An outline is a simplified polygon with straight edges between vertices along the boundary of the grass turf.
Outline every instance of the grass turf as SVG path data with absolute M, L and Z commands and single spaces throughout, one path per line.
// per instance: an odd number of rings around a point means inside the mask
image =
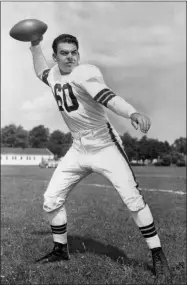
M 80 183 L 69 195 L 66 206 L 68 213 L 68 239 L 71 257 L 71 261 L 44 265 L 36 264 L 35 260 L 50 251 L 53 245 L 49 226 L 44 217 L 42 209 L 43 194 L 53 171 L 52 169 L 41 169 L 34 167 L 7 167 L 1 168 L 1 284 L 50 284 L 152 284 L 154 280 L 151 257 L 150 253 L 138 229 L 135 225 L 127 209 L 114 189 L 94 187 L 94 183 L 108 185 L 108 181 L 98 175 L 91 175 Z M 181 195 L 159 191 L 152 192 L 143 191 L 144 196 L 152 211 L 155 221 L 172 273 L 174 284 L 186 284 L 186 195 Z M 171 189 L 185 191 L 185 168 L 136 167 L 134 169 L 141 188 Z M 93 184 L 91 187 L 86 184 Z

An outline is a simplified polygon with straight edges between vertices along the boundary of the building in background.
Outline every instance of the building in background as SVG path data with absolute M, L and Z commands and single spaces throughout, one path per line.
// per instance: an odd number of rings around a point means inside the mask
M 54 156 L 52 152 L 45 148 L 14 148 L 2 147 L 1 150 L 1 165 L 39 165 L 42 161 L 46 161 L 54 159 Z

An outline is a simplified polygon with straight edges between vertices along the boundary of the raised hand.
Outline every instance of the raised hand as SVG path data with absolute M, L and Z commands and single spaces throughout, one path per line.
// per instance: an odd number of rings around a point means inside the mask
M 42 36 L 37 39 L 33 41 L 31 41 L 31 45 L 34 46 L 38 45 L 43 39 L 43 36 Z

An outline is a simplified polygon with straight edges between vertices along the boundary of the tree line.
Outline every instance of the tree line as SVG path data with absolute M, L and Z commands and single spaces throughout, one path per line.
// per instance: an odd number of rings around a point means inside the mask
M 124 146 L 130 160 L 130 161 L 133 160 L 137 161 L 142 160 L 143 165 L 144 164 L 146 160 L 152 162 L 156 159 L 155 165 L 163 165 L 168 166 L 171 164 L 176 164 L 179 166 L 185 166 L 186 162 L 185 163 L 186 147 L 186 138 L 182 137 L 179 138 L 175 140 L 173 144 L 169 144 L 168 141 L 160 141 L 157 139 L 149 138 L 145 135 L 140 139 L 135 138 L 131 137 L 129 133 L 126 133 L 121 136 L 121 138 Z
M 72 143 L 72 138 L 70 133 L 64 133 L 59 130 L 56 130 L 50 133 L 48 128 L 43 125 L 39 125 L 33 128 L 29 131 L 25 130 L 21 125 L 17 126 L 15 124 L 11 124 L 2 128 L 1 129 L 1 147 L 28 148 L 48 148 L 55 156 L 57 158 L 64 156 L 67 151 Z
M 21 125 L 17 126 L 15 124 L 11 124 L 1 128 L 1 147 L 41 148 L 48 148 L 55 156 L 57 158 L 64 156 L 67 151 L 72 143 L 72 138 L 70 133 L 64 133 L 60 130 L 56 130 L 50 133 L 49 129 L 43 125 L 39 125 L 33 128 L 29 131 L 25 130 Z M 158 164 L 166 165 L 175 164 L 184 164 L 184 157 L 186 154 L 186 138 L 182 137 L 175 140 L 173 144 L 170 144 L 166 141 L 160 141 L 157 139 L 149 138 L 145 135 L 139 140 L 135 137 L 133 137 L 127 132 L 120 136 L 130 161 L 140 161 L 144 164 L 146 160 L 153 161 L 156 159 Z

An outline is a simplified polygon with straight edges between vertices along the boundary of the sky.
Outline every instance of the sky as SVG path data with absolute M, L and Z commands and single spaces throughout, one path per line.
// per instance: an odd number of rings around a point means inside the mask
M 171 143 L 179 137 L 186 137 L 186 2 L 84 2 L 2 2 L 1 7 L 1 127 L 11 124 L 21 125 L 25 129 L 30 130 L 34 127 L 41 124 L 49 128 L 50 132 L 58 129 L 65 133 L 69 131 L 63 120 L 49 87 L 44 84 L 35 76 L 30 49 L 30 43 L 16 41 L 9 36 L 9 32 L 13 25 L 24 19 L 34 18 L 45 22 L 48 26 L 41 45 L 45 56 L 51 66 L 53 65 L 51 45 L 55 37 L 63 33 L 71 33 L 79 39 L 80 47 L 81 63 L 91 63 L 100 68 L 106 83 L 115 93 L 123 98 L 134 106 L 136 110 L 149 116 L 152 124 L 147 136 L 153 138 Z M 107 115 L 120 135 L 128 131 L 133 137 L 141 138 L 143 134 L 132 127 L 130 120 L 120 117 L 106 109 Z

